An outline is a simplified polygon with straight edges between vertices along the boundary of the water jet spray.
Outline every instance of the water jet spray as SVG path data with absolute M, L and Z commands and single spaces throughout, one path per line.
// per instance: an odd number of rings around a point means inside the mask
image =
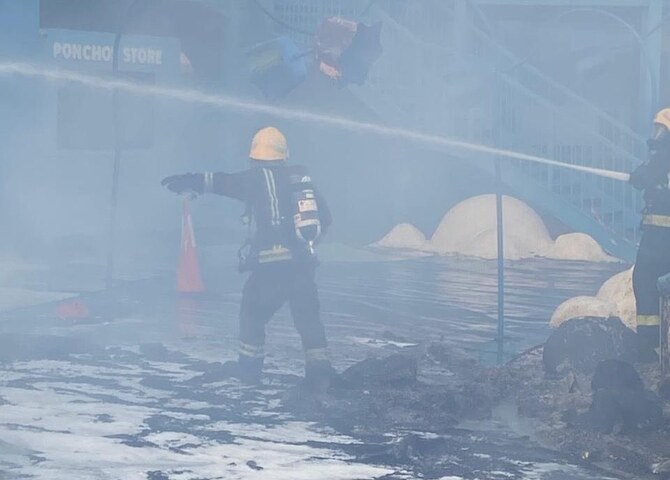
M 21 76 L 41 78 L 49 81 L 78 83 L 89 87 L 110 90 L 122 90 L 133 94 L 161 97 L 185 102 L 202 104 L 232 110 L 261 113 L 292 120 L 318 123 L 356 132 L 367 132 L 383 136 L 388 136 L 458 150 L 474 152 L 532 162 L 577 171 L 624 182 L 629 181 L 629 174 L 620 172 L 579 165 L 568 164 L 551 159 L 500 148 L 467 142 L 436 135 L 418 132 L 402 128 L 367 122 L 362 122 L 344 118 L 295 109 L 278 107 L 239 99 L 229 96 L 209 93 L 193 89 L 184 89 L 173 87 L 149 85 L 127 80 L 103 78 L 96 76 L 63 69 L 46 68 L 27 63 L 0 63 L 0 76 Z

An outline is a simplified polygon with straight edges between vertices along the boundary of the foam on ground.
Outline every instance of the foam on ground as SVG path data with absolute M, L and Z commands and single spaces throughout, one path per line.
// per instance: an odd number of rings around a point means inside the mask
M 380 240 L 374 244 L 374 246 L 386 248 L 398 249 L 421 250 L 425 248 L 427 241 L 426 237 L 418 228 L 411 224 L 407 223 L 402 223 L 397 225 Z
M 373 246 L 412 252 L 428 252 L 443 255 L 462 255 L 488 259 L 497 258 L 497 234 L 496 201 L 495 195 L 482 195 L 465 200 L 454 207 L 445 215 L 431 239 L 427 240 L 420 230 L 408 223 L 399 224 Z M 537 257 L 564 260 L 601 262 L 618 261 L 606 253 L 592 237 L 583 233 L 572 233 L 560 236 L 555 242 L 551 239 L 543 220 L 531 207 L 516 198 L 503 196 L 504 255 L 506 259 L 515 260 Z
M 611 316 L 619 317 L 628 328 L 636 331 L 636 304 L 632 284 L 632 268 L 613 276 L 603 284 L 596 297 L 585 296 L 575 297 L 568 300 L 559 306 L 552 316 L 549 326 L 556 328 L 567 320 L 591 316 L 605 318 Z
M 636 329 L 636 301 L 634 296 L 632 278 L 633 270 L 632 268 L 615 275 L 607 280 L 600 289 L 597 294 L 597 298 L 614 303 L 616 308 L 615 312 L 625 325 L 634 330 Z
M 490 259 L 497 258 L 497 236 L 496 199 L 495 195 L 483 195 L 463 201 L 450 210 L 441 222 L 431 240 L 428 249 L 440 254 L 458 254 Z M 538 214 L 521 200 L 504 195 L 503 200 L 504 254 L 507 259 L 521 259 L 535 256 L 549 249 L 551 245 L 551 239 L 544 223 Z
M 549 250 L 542 255 L 547 258 L 562 260 L 590 261 L 599 262 L 607 262 L 618 261 L 613 257 L 607 255 L 600 245 L 589 235 L 582 233 L 570 233 L 559 236 Z
M 614 303 L 602 300 L 595 297 L 585 296 L 578 296 L 570 299 L 561 304 L 554 313 L 550 321 L 551 328 L 557 328 L 563 323 L 572 319 L 588 317 L 608 318 L 614 315 L 616 308 Z

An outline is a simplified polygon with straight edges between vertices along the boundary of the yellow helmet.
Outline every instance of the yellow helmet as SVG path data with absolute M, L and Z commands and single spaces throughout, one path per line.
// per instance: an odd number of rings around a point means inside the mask
M 257 132 L 253 138 L 249 155 L 251 159 L 261 161 L 272 161 L 285 160 L 289 158 L 288 146 L 284 135 L 276 127 L 265 127 Z
M 664 126 L 670 132 L 670 108 L 666 108 L 661 110 L 655 115 L 653 123 L 655 124 Z

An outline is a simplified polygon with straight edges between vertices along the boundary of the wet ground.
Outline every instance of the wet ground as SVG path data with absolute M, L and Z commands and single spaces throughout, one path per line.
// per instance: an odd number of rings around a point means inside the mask
M 503 407 L 496 407 L 492 420 L 473 420 L 440 428 L 414 431 L 405 424 L 371 431 L 335 416 L 303 414 L 293 401 L 302 367 L 302 352 L 287 311 L 282 310 L 268 328 L 268 373 L 261 388 L 243 387 L 233 380 L 217 378 L 218 363 L 235 357 L 237 317 L 242 278 L 232 270 L 207 273 L 210 295 L 178 299 L 172 292 L 173 279 L 167 276 L 126 283 L 110 292 L 83 295 L 93 318 L 85 321 L 59 320 L 50 304 L 5 312 L 0 326 L 0 437 L 0 478 L 200 480 L 205 479 L 371 479 L 376 478 L 495 479 L 576 479 L 617 477 L 588 469 L 536 445 L 521 421 Z M 324 320 L 327 325 L 335 367 L 341 371 L 360 360 L 418 349 L 433 342 L 464 349 L 486 363 L 495 360 L 496 304 L 495 263 L 463 259 L 430 258 L 401 261 L 369 262 L 325 262 L 319 273 Z M 594 294 L 605 279 L 626 267 L 618 264 L 590 264 L 534 260 L 508 265 L 505 355 L 509 357 L 547 339 L 548 320 L 555 307 L 570 296 Z M 441 458 L 427 466 L 423 458 Z

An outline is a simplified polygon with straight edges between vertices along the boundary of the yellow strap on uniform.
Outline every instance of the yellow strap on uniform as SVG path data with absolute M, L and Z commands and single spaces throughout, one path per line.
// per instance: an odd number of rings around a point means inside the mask
M 660 326 L 660 315 L 637 315 L 637 326 Z
M 670 228 L 670 216 L 652 214 L 644 215 L 643 224 L 644 225 L 661 227 Z
M 269 263 L 279 261 L 291 260 L 293 256 L 291 252 L 288 248 L 281 246 L 275 246 L 271 249 L 263 250 L 258 253 L 258 263 Z

